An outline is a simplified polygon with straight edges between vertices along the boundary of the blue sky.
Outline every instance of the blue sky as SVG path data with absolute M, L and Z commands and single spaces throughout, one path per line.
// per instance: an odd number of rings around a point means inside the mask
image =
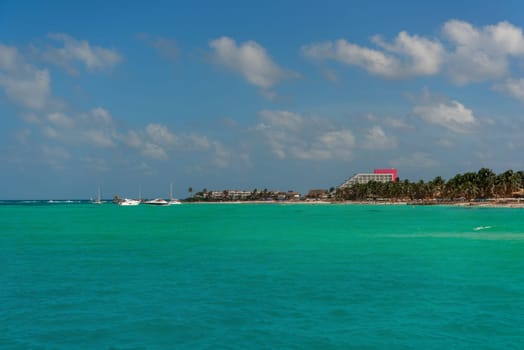
M 524 169 L 523 147 L 524 61 L 524 5 L 519 1 L 442 1 L 433 3 L 416 1 L 297 1 L 252 3 L 244 1 L 140 2 L 0 1 L 0 198 L 87 198 L 95 196 L 98 185 L 107 199 L 115 194 L 136 197 L 140 187 L 143 197 L 166 196 L 173 181 L 177 197 L 187 197 L 187 189 L 272 189 L 301 191 L 338 185 L 354 173 L 381 167 L 397 167 L 401 178 L 430 180 L 438 175 L 448 178 L 457 173 L 488 167 L 497 172 Z

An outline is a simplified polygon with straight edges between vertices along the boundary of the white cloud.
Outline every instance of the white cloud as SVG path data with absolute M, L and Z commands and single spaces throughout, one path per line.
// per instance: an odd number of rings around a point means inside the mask
M 146 128 L 146 133 L 151 141 L 160 144 L 169 146 L 174 144 L 177 142 L 177 138 L 174 134 L 170 132 L 166 126 L 159 124 L 148 124 Z
M 11 70 L 15 68 L 17 64 L 18 59 L 18 52 L 16 48 L 12 47 L 6 46 L 0 43 L 0 70 Z
M 52 113 L 47 116 L 47 120 L 53 124 L 60 127 L 65 128 L 69 128 L 74 126 L 74 122 L 71 118 L 66 115 L 62 113 Z
M 63 144 L 68 146 L 84 144 L 104 148 L 113 147 L 118 141 L 116 130 L 111 116 L 107 110 L 99 107 L 91 110 L 91 111 L 74 116 L 69 116 L 63 113 L 57 112 L 48 114 L 43 118 L 38 118 L 35 114 L 31 119 L 25 118 L 29 123 L 42 125 L 42 132 L 45 137 L 50 138 Z
M 429 99 L 418 105 L 414 106 L 412 110 L 413 114 L 419 117 L 429 123 L 442 126 L 453 132 L 466 132 L 477 122 L 472 110 L 465 107 L 464 105 L 457 101 L 436 101 Z
M 164 160 L 168 158 L 166 151 L 161 146 L 151 143 L 147 142 L 142 146 L 141 153 L 144 155 L 150 158 L 160 160 Z
M 501 83 L 494 86 L 495 90 L 505 93 L 511 96 L 524 103 L 524 79 L 508 79 Z
M 296 130 L 302 125 L 303 118 L 298 114 L 286 111 L 278 111 L 264 110 L 259 113 L 260 118 L 264 122 L 258 127 L 264 128 L 265 125 L 269 125 L 272 127 L 280 127 L 285 129 Z
M 142 130 L 130 130 L 123 134 L 115 133 L 113 139 L 137 151 L 144 156 L 152 159 L 161 160 L 169 159 L 169 154 L 174 151 L 214 151 L 216 155 L 215 161 L 223 165 L 230 156 L 226 156 L 226 148 L 216 141 L 209 140 L 206 136 L 195 134 L 176 134 L 169 130 L 167 126 L 155 123 L 150 123 Z
M 230 164 L 232 155 L 220 142 L 213 142 L 213 145 L 215 153 L 213 161 L 214 164 L 221 168 L 225 168 Z
M 41 110 L 47 105 L 50 94 L 50 83 L 51 81 L 49 73 L 46 69 L 39 69 L 32 65 L 26 63 L 15 47 L 11 47 L 0 44 L 0 84 L 9 100 L 18 105 L 30 109 L 37 110 Z
M 455 20 L 450 20 L 444 24 L 443 31 L 444 36 L 455 46 L 455 51 L 449 55 L 449 73 L 451 80 L 460 85 L 469 83 L 502 78 L 508 74 L 509 68 L 508 57 L 524 57 L 524 37 L 521 29 L 507 22 L 501 22 L 495 25 L 491 25 L 481 28 L 477 28 L 467 22 Z
M 411 36 L 407 32 L 401 31 L 393 43 L 387 43 L 379 36 L 373 37 L 373 42 L 385 51 L 383 51 L 362 47 L 342 39 L 332 42 L 319 43 L 302 46 L 302 54 L 309 58 L 320 60 L 332 59 L 348 65 L 354 65 L 363 68 L 372 74 L 394 79 L 405 78 L 423 75 L 433 75 L 438 73 L 443 62 L 445 50 L 439 42 L 415 35 Z
M 344 160 L 351 159 L 353 155 L 353 149 L 355 145 L 355 138 L 350 130 L 344 130 L 327 131 L 315 137 L 309 148 L 302 149 L 298 148 L 293 149 L 293 153 L 298 159 L 317 160 L 343 159 Z
M 368 149 L 375 150 L 384 150 L 396 148 L 397 144 L 396 139 L 392 136 L 388 136 L 385 132 L 380 126 L 376 125 L 369 129 L 366 134 L 364 143 L 363 147 Z
M 334 60 L 348 65 L 360 67 L 371 74 L 391 79 L 398 79 L 419 76 L 428 76 L 437 74 L 445 68 L 451 81 L 459 85 L 490 80 L 496 80 L 509 76 L 511 58 L 520 60 L 524 59 L 524 35 L 521 28 L 505 21 L 482 27 L 476 27 L 467 22 L 458 20 L 450 20 L 444 24 L 441 33 L 449 45 L 449 52 L 439 40 L 416 35 L 411 35 L 404 31 L 400 32 L 392 42 L 385 42 L 380 35 L 372 37 L 372 41 L 378 48 L 372 48 L 364 47 L 347 41 L 343 39 L 310 44 L 302 46 L 302 54 L 309 58 L 319 60 Z
M 97 108 L 92 109 L 88 115 L 83 117 L 86 119 L 90 119 L 97 123 L 108 125 L 112 124 L 113 122 L 112 118 L 109 112 L 105 109 L 101 107 L 97 107 Z
M 56 129 L 50 126 L 44 126 L 42 129 L 42 133 L 48 138 L 52 139 L 56 139 L 60 138 L 60 134 L 56 131 Z
M 37 110 L 43 109 L 46 105 L 50 96 L 50 77 L 47 70 L 39 70 L 30 65 L 25 65 L 19 70 L 15 72 L 2 73 L 0 70 L 0 86 L 3 87 L 6 95 L 12 102 L 26 108 Z
M 214 50 L 213 55 L 215 62 L 224 66 L 231 70 L 240 74 L 250 83 L 260 88 L 266 89 L 271 87 L 283 80 L 298 77 L 297 73 L 290 72 L 283 69 L 276 64 L 267 53 L 264 47 L 253 41 L 248 41 L 239 46 L 236 43 L 233 39 L 223 36 L 210 42 L 210 47 Z
M 304 117 L 298 114 L 286 111 L 273 111 L 265 110 L 260 112 L 259 116 L 262 121 L 255 129 L 258 133 L 262 135 L 270 150 L 279 159 L 291 158 L 307 160 L 351 159 L 355 143 L 355 138 L 350 130 L 346 129 L 337 129 L 324 120 L 320 121 L 313 119 Z
M 129 147 L 134 148 L 139 148 L 143 145 L 144 141 L 143 142 L 142 138 L 137 131 L 131 130 L 125 135 L 118 136 L 119 140 L 123 143 Z
M 87 40 L 78 40 L 64 33 L 52 33 L 47 36 L 53 40 L 58 41 L 63 43 L 63 47 L 57 48 L 49 46 L 41 52 L 42 59 L 53 64 L 60 66 L 71 72 L 75 72 L 72 63 L 77 62 L 83 63 L 89 71 L 108 69 L 116 65 L 122 60 L 122 56 L 114 49 L 109 49 L 98 46 L 92 46 Z
M 194 134 L 190 134 L 192 135 L 187 136 L 188 144 L 197 149 L 207 149 L 210 147 L 210 143 L 209 139 L 205 136 Z
M 404 119 L 387 117 L 389 118 L 387 118 L 384 119 L 385 124 L 391 127 L 391 128 L 400 129 L 413 129 L 414 127 L 406 122 Z

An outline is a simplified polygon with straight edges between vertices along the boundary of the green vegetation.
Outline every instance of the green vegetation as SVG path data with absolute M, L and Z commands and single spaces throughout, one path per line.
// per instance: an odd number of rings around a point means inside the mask
M 261 191 L 256 188 L 251 191 L 243 190 L 228 190 L 210 191 L 205 188 L 202 191 L 196 192 L 194 196 L 185 200 L 189 202 L 219 202 L 242 201 L 275 201 L 294 200 L 298 200 L 300 195 L 298 192 L 290 191 L 285 192 L 283 191 L 276 191 L 274 190 L 270 191 L 266 188 Z
M 392 201 L 435 200 L 447 201 L 468 200 L 476 200 L 511 197 L 524 194 L 524 172 L 509 170 L 497 175 L 491 169 L 483 168 L 476 172 L 469 172 L 462 174 L 457 174 L 446 182 L 442 177 L 438 176 L 427 183 L 421 180 L 417 182 L 411 182 L 407 180 L 386 183 L 372 182 L 365 184 L 356 184 L 350 187 L 336 189 L 336 200 L 388 200 Z

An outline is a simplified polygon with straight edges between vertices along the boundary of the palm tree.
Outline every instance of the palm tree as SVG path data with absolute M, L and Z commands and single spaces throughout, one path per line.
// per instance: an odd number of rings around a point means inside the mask
M 193 188 L 190 186 L 188 189 L 188 193 L 189 191 L 191 198 L 192 196 Z
M 442 197 L 445 184 L 445 183 L 444 179 L 440 176 L 436 176 L 432 181 L 428 182 L 427 187 L 428 192 L 427 195 L 432 199 L 436 199 Z
M 493 196 L 496 174 L 490 169 L 485 168 L 481 168 L 477 173 L 477 185 L 479 189 L 479 196 L 482 198 L 489 198 Z
M 513 170 L 508 170 L 503 173 L 496 176 L 495 183 L 495 188 L 498 196 L 509 196 L 514 192 L 520 189 L 521 185 L 521 175 L 518 173 L 514 173 Z

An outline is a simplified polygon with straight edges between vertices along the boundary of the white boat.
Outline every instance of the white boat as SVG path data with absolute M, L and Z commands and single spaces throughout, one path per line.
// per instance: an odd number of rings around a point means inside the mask
M 142 202 L 139 200 L 137 200 L 125 198 L 121 200 L 117 203 L 117 204 L 121 206 L 135 206 L 140 204 Z
M 144 204 L 151 205 L 164 206 L 168 205 L 168 201 L 165 200 L 160 198 L 158 198 L 151 200 L 147 200 L 143 202 Z
M 170 199 L 167 203 L 167 205 L 174 205 L 183 204 L 177 199 L 173 198 L 173 185 L 171 182 L 170 187 Z

